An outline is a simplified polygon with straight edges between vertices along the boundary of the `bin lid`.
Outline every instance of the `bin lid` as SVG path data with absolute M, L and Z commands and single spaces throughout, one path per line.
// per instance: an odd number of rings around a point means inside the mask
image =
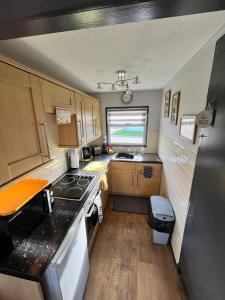
M 160 196 L 151 196 L 151 201 L 152 211 L 153 215 L 158 217 L 160 216 L 164 219 L 163 217 L 169 217 L 170 220 L 174 219 L 174 212 L 172 206 L 170 202 L 167 198 Z

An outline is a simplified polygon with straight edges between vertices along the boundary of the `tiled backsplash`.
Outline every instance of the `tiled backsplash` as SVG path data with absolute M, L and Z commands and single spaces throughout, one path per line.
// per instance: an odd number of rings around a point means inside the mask
M 159 149 L 158 153 L 163 162 L 163 168 L 161 182 L 161 195 L 162 195 L 170 199 L 174 209 L 176 217 L 176 222 L 172 239 L 172 246 L 177 263 L 179 260 L 185 223 L 189 205 L 189 199 L 195 165 L 196 158 L 196 154 L 181 145 L 177 143 L 172 139 L 161 133 L 159 139 Z

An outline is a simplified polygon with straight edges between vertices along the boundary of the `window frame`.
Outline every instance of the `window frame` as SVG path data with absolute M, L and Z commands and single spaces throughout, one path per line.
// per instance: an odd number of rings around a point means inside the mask
M 111 144 L 112 146 L 119 147 L 147 147 L 147 137 L 148 129 L 149 111 L 149 106 L 131 106 L 127 107 L 123 106 L 121 107 L 105 107 L 106 128 L 106 134 L 107 144 L 109 144 L 109 134 L 108 117 L 108 110 L 116 109 L 120 110 L 119 109 L 123 110 L 126 109 L 146 109 L 147 113 L 145 123 L 145 130 L 144 135 L 145 133 L 144 142 L 143 144 L 136 145 L 138 144 Z

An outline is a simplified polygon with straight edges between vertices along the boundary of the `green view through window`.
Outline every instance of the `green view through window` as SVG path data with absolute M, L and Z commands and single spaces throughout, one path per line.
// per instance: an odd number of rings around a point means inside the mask
M 147 142 L 147 135 L 148 113 L 148 107 L 117 107 L 115 108 L 106 108 L 106 123 L 108 143 L 112 145 L 125 146 L 146 146 Z

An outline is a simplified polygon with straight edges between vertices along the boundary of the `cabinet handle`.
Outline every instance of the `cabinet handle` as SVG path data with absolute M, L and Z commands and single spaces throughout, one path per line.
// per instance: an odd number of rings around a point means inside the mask
M 51 155 L 50 154 L 50 149 L 48 141 L 46 126 L 45 121 L 41 122 L 40 124 L 43 128 L 45 138 L 47 149 L 48 155 L 42 155 L 45 157 L 49 157 L 47 158 L 52 159 Z

